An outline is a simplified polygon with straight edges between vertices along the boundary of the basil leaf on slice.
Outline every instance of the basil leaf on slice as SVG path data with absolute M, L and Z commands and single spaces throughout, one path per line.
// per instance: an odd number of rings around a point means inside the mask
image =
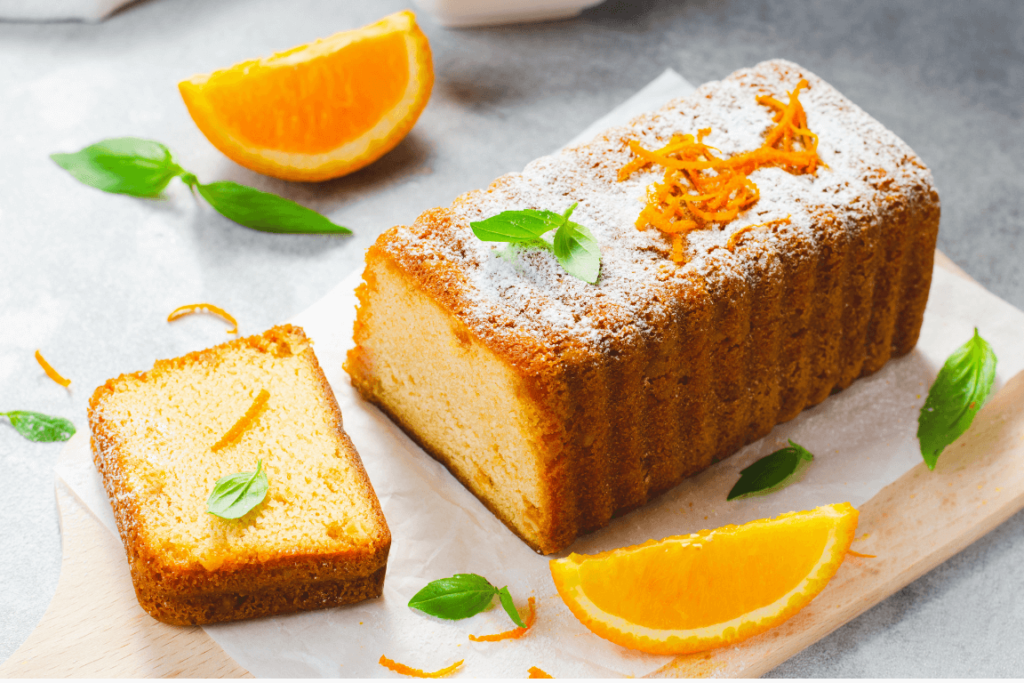
M 0 415 L 7 417 L 12 425 L 23 437 L 35 442 L 46 442 L 67 441 L 76 433 L 76 429 L 69 420 L 59 417 L 50 416 L 35 412 L 27 411 L 9 411 Z
M 942 451 L 968 429 L 977 413 L 987 400 L 994 382 L 997 358 L 991 346 L 980 336 L 976 327 L 973 337 L 946 360 L 930 389 L 919 415 L 918 435 L 922 456 L 929 469 L 933 470 Z
M 478 240 L 492 242 L 511 242 L 515 243 L 532 241 L 538 239 L 542 235 L 562 225 L 566 220 L 564 216 L 550 211 L 529 209 L 518 211 L 506 211 L 481 221 L 469 223 Z
M 89 146 L 75 153 L 57 153 L 51 155 L 51 159 L 82 183 L 107 192 L 125 194 L 142 197 L 151 197 L 160 193 L 172 179 L 184 171 L 174 162 L 169 149 L 158 142 L 130 137 L 108 139 Z
M 515 606 L 507 587 L 507 586 L 500 589 L 498 592 L 501 603 L 506 612 L 516 625 L 521 628 L 526 628 L 525 624 L 522 620 Z
M 217 481 L 207 501 L 207 512 L 225 519 L 238 519 L 253 509 L 265 499 L 269 486 L 268 479 L 262 469 L 262 461 L 258 460 L 257 467 L 254 472 L 241 472 L 223 477 Z
M 736 498 L 769 493 L 780 489 L 792 483 L 813 460 L 813 455 L 803 447 L 790 440 L 788 446 L 760 459 L 741 471 L 741 477 L 728 494 L 727 500 L 732 500 Z
M 409 601 L 408 606 L 439 618 L 457 620 L 468 618 L 484 610 L 490 603 L 497 589 L 483 577 L 475 574 L 457 574 L 449 578 L 440 579 L 430 582 Z
M 571 221 L 566 221 L 555 234 L 553 246 L 555 255 L 562 268 L 571 275 L 593 285 L 597 280 L 600 272 L 601 262 L 601 252 L 599 244 L 587 227 Z
M 324 216 L 291 200 L 229 181 L 221 181 L 205 184 L 194 182 L 194 176 L 189 176 L 189 183 L 218 213 L 243 226 L 266 232 L 280 233 L 335 234 L 351 234 L 351 230 L 334 223 Z

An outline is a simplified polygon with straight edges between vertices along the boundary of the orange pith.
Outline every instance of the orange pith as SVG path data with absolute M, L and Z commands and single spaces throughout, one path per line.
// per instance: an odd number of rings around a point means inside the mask
M 239 164 L 256 171 L 288 180 L 316 181 L 336 177 L 365 166 L 389 151 L 408 133 L 426 105 L 434 79 L 429 45 L 410 11 L 396 13 L 368 26 L 338 34 L 266 58 L 245 62 L 211 74 L 196 76 L 180 83 L 178 88 L 197 126 L 216 147 Z
M 811 511 L 787 513 L 771 520 L 763 520 L 654 541 L 589 556 L 575 554 L 549 563 L 559 595 L 578 619 L 594 633 L 622 646 L 659 654 L 678 654 L 694 652 L 734 643 L 766 631 L 793 616 L 822 590 L 838 569 L 853 540 L 858 514 L 850 504 L 823 506 Z

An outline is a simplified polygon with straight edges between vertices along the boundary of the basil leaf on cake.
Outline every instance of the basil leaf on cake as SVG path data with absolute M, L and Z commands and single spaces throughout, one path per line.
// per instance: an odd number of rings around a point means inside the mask
M 940 210 L 931 172 L 908 145 L 827 83 L 795 63 L 776 59 L 744 69 L 579 145 L 545 156 L 405 225 L 386 230 L 368 250 L 353 338 L 345 367 L 361 396 L 379 406 L 528 545 L 543 554 L 556 552 L 720 460 L 916 346 L 928 297 Z M 549 250 L 537 242 L 571 222 L 585 227 L 599 250 L 571 232 L 560 261 L 557 238 Z M 490 240 L 501 239 L 516 251 L 510 259 Z M 599 273 L 581 267 L 600 258 Z M 879 258 L 890 253 L 913 254 L 914 258 Z

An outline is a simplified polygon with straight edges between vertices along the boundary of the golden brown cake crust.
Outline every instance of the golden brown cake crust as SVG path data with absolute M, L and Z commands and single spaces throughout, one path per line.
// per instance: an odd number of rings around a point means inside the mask
M 584 144 L 534 161 L 521 173 L 502 176 L 485 191 L 468 192 L 448 207 L 427 211 L 411 226 L 387 230 L 369 250 L 353 349 L 345 366 L 362 395 L 395 414 L 376 386 L 370 328 L 376 277 L 385 272 L 409 282 L 446 311 L 460 333 L 520 374 L 527 396 L 562 427 L 562 438 L 538 458 L 549 467 L 543 477 L 551 503 L 543 540 L 530 542 L 548 553 L 566 546 L 580 533 L 603 526 L 614 515 L 636 507 L 839 390 L 913 348 L 918 337 L 929 290 L 941 207 L 929 170 L 905 143 L 819 78 L 796 64 L 776 59 L 739 72 Z M 802 78 L 810 83 L 800 96 L 825 165 L 813 177 L 765 167 L 750 174 L 762 194 L 757 204 L 725 228 L 691 232 L 683 267 L 670 262 L 670 239 L 654 230 L 638 231 L 633 224 L 656 169 L 619 182 L 617 172 L 630 158 L 629 139 L 651 149 L 665 144 L 672 136 L 712 128 L 705 141 L 727 156 L 759 147 L 771 123 L 771 110 L 756 103 L 760 94 L 784 101 Z M 602 272 L 595 286 L 567 276 L 550 254 L 538 248 L 506 260 L 497 256 L 498 245 L 477 241 L 468 224 L 510 209 L 562 210 L 579 201 L 573 219 L 591 228 L 602 248 Z M 789 222 L 750 231 L 733 251 L 725 246 L 731 234 L 745 226 L 790 218 Z
M 381 596 L 391 538 L 385 519 L 361 461 L 343 427 L 340 409 L 302 328 L 285 324 L 262 333 L 173 359 L 157 361 L 151 371 L 125 374 L 108 381 L 96 390 L 88 404 L 94 462 L 101 474 L 125 548 L 139 604 L 154 617 L 167 623 L 183 625 L 206 624 L 345 604 Z M 217 364 L 224 349 L 248 347 L 261 353 L 286 356 L 299 352 L 312 371 L 317 387 L 329 409 L 327 419 L 338 441 L 351 457 L 351 475 L 360 495 L 369 502 L 370 525 L 382 532 L 367 545 L 326 553 L 319 549 L 308 551 L 299 547 L 283 552 L 269 553 L 255 561 L 226 557 L 217 569 L 209 570 L 201 562 L 176 560 L 152 544 L 151 535 L 144 533 L 147 513 L 136 492 L 128 485 L 118 425 L 104 415 L 105 403 L 123 387 L 125 381 L 142 383 L 196 364 Z M 297 341 L 304 349 L 294 349 Z

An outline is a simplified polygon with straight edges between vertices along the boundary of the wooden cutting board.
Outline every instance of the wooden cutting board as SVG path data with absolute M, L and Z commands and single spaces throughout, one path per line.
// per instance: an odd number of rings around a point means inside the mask
M 734 647 L 680 657 L 658 671 L 655 676 L 703 676 L 758 677 L 857 616 L 974 542 L 1024 507 L 1024 375 L 1014 377 L 978 414 L 970 430 L 944 452 L 934 473 L 921 463 L 860 507 L 858 551 L 877 555 L 876 559 L 848 557 L 826 589 L 797 616 L 769 632 Z M 62 569 L 56 593 L 46 613 L 26 642 L 0 667 L 0 677 L 250 677 L 201 628 L 168 626 L 152 619 L 137 605 L 121 543 L 95 519 L 62 481 L 55 483 L 63 541 Z M 936 264 L 966 278 L 971 279 L 938 251 Z

